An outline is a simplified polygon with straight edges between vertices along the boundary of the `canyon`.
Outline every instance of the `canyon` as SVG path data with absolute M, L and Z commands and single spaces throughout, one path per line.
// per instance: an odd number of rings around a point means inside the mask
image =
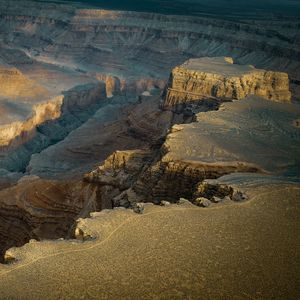
M 82 3 L 35 1 L 0 1 L 0 285 L 3 299 L 37 299 L 52 294 L 54 299 L 103 298 L 107 299 L 154 298 L 181 298 L 188 294 L 194 300 L 202 297 L 226 298 L 297 299 L 296 282 L 300 275 L 292 261 L 298 261 L 299 223 L 296 216 L 299 211 L 300 163 L 300 133 L 299 128 L 300 104 L 300 55 L 299 18 L 292 16 L 288 18 L 254 16 L 224 18 L 219 15 L 175 15 L 149 12 L 106 10 Z M 260 271 L 264 262 L 258 257 L 258 247 L 266 260 L 270 251 L 263 245 L 266 235 L 281 252 L 270 259 L 266 277 Z M 241 279 L 235 288 L 230 285 L 235 272 L 251 274 L 251 281 Z M 149 269 L 153 279 L 148 279 L 136 269 Z M 25 288 L 28 277 L 37 284 L 37 289 Z M 231 255 L 236 251 L 241 260 L 241 271 Z M 209 282 L 216 279 L 218 274 L 221 288 L 214 289 Z M 139 286 L 145 293 L 143 298 L 136 287 L 136 278 L 143 278 Z M 162 275 L 154 276 L 156 267 Z M 244 248 L 248 261 L 243 261 Z M 126 286 L 123 291 L 113 286 Z M 65 282 L 67 273 L 72 280 Z M 124 280 L 133 269 L 133 275 Z

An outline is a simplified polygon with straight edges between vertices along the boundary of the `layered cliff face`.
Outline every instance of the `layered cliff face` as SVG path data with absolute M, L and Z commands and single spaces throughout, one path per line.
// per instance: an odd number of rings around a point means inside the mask
M 246 173 L 246 178 L 259 175 L 269 182 L 266 174 L 271 173 L 284 181 L 297 181 L 299 166 L 299 107 L 292 105 L 288 107 L 258 98 L 222 105 L 221 110 L 216 112 L 224 100 L 241 99 L 254 94 L 269 100 L 290 102 L 288 75 L 297 83 L 300 63 L 297 20 L 277 21 L 246 20 L 234 22 L 220 19 L 84 9 L 77 9 L 72 5 L 50 4 L 33 1 L 0 1 L 0 65 L 16 71 L 12 74 L 16 90 L 6 88 L 7 99 L 1 99 L 0 114 L 10 112 L 0 131 L 2 147 L 0 151 L 0 201 L 0 234 L 2 250 L 14 245 L 21 245 L 31 239 L 69 237 L 76 218 L 87 216 L 91 211 L 119 206 L 135 207 L 138 201 L 164 204 L 163 199 L 174 203 L 184 197 L 197 204 L 200 197 L 231 204 L 234 199 L 245 200 L 244 194 L 229 184 L 204 182 L 230 173 Z M 160 97 L 171 68 L 193 57 L 231 55 L 236 62 L 250 64 L 267 70 L 259 70 L 249 66 L 237 66 L 229 59 L 193 59 L 174 70 L 166 99 Z M 76 234 L 81 240 L 89 236 L 89 232 L 85 232 L 84 222 L 79 222 Z M 162 103 L 166 109 L 183 103 L 185 107 L 178 111 L 160 109 Z M 21 95 L 28 97 L 30 105 L 24 104 Z M 16 185 L 21 176 L 38 176 L 23 179 Z M 49 90 L 52 96 L 44 99 Z
M 247 66 L 237 65 L 233 63 L 233 59 L 228 57 L 221 57 L 217 58 L 207 58 L 191 59 L 180 66 L 173 69 L 169 79 L 169 83 L 167 88 L 163 107 L 166 108 L 174 107 L 178 105 L 208 98 L 231 99 L 243 99 L 250 95 L 256 95 L 266 99 L 281 102 L 289 102 L 291 99 L 291 93 L 289 90 L 289 81 L 288 74 L 279 72 L 275 72 L 256 69 L 252 66 Z
M 79 217 L 84 217 L 92 211 L 113 207 L 117 205 L 129 206 L 123 200 L 119 204 L 113 199 L 132 186 L 146 165 L 150 164 L 156 152 L 151 147 L 159 147 L 161 140 L 165 135 L 171 123 L 172 113 L 159 110 L 160 97 L 141 97 L 140 103 L 128 107 L 123 103 L 125 98 L 119 97 L 119 107 L 114 102 L 116 98 L 108 100 L 113 102 L 110 107 L 100 108 L 93 118 L 72 132 L 65 140 L 50 147 L 38 154 L 33 155 L 27 169 L 28 174 L 37 174 L 44 178 L 49 178 L 53 180 L 45 180 L 33 175 L 23 177 L 17 185 L 0 191 L 0 230 L 1 250 L 3 254 L 6 249 L 14 245 L 22 245 L 30 239 L 45 239 L 71 236 L 73 223 Z M 103 160 L 109 156 L 104 165 L 85 177 L 83 182 L 80 174 L 91 170 L 99 161 Z M 134 149 L 139 147 L 145 149 L 136 151 L 132 150 L 118 151 L 109 157 L 110 153 L 118 149 Z M 75 97 L 72 90 L 69 95 L 71 104 L 76 98 L 81 104 L 80 97 Z M 25 174 L 13 174 L 12 182 Z M 66 106 L 63 111 L 74 110 L 77 106 L 71 105 L 67 110 Z M 67 178 L 63 181 L 57 181 L 56 178 Z M 44 132 L 51 130 L 45 126 Z M 8 180 L 8 174 L 4 174 Z M 74 176 L 77 180 L 71 180 Z M 120 110 L 124 111 L 120 115 Z
M 298 78 L 299 58 L 298 19 L 280 20 L 274 18 L 270 21 L 245 19 L 234 22 L 218 18 L 211 18 L 162 15 L 158 14 L 131 12 L 109 11 L 93 9 L 77 9 L 73 6 L 25 1 L 21 3 L 12 0 L 8 6 L 6 1 L 1 1 L 1 39 L 10 47 L 17 45 L 26 50 L 32 59 L 52 64 L 60 64 L 66 67 L 83 71 L 98 70 L 115 75 L 125 75 L 134 76 L 142 73 L 154 76 L 167 74 L 170 68 L 191 57 L 226 55 L 231 55 L 241 63 L 250 63 L 259 67 L 289 72 L 293 78 Z
M 230 173 L 246 173 L 253 181 L 256 175 L 261 182 L 268 182 L 273 178 L 269 175 L 277 176 L 281 181 L 294 182 L 299 182 L 299 151 L 300 147 L 299 130 L 295 123 L 300 112 L 297 104 L 282 104 L 268 101 L 261 98 L 249 97 L 241 101 L 222 104 L 218 111 L 197 113 L 195 122 L 188 124 L 174 125 L 168 134 L 160 150 L 152 151 L 152 156 L 148 153 L 138 151 L 130 152 L 118 152 L 114 154 L 99 168 L 85 177 L 86 181 L 95 183 L 101 186 L 113 186 L 114 192 L 110 198 L 115 206 L 133 207 L 140 201 L 160 203 L 165 200 L 173 202 L 185 198 L 195 202 L 200 197 L 206 196 L 211 199 L 215 196 L 223 198 L 230 195 L 232 197 L 235 192 L 230 186 L 220 186 L 216 184 L 203 186 L 203 182 L 208 179 L 216 179 Z
M 111 205 L 104 206 L 100 196 L 97 192 L 97 187 L 90 184 L 75 181 L 63 182 L 42 180 L 35 176 L 28 176 L 23 178 L 13 187 L 0 191 L 0 245 L 1 261 L 6 250 L 13 246 L 20 246 L 32 239 L 54 239 L 72 237 L 72 226 L 77 218 L 88 216 L 89 212 L 107 208 L 111 208 Z
M 116 206 L 134 206 L 137 201 L 147 201 L 159 203 L 164 200 L 175 201 L 182 197 L 195 201 L 199 198 L 199 190 L 203 181 L 207 179 L 215 179 L 231 173 L 254 173 L 269 174 L 273 173 L 282 176 L 291 176 L 297 178 L 299 147 L 299 137 L 295 124 L 299 110 L 298 105 L 274 103 L 265 100 L 290 100 L 289 84 L 287 74 L 269 72 L 254 69 L 250 66 L 233 65 L 232 58 L 206 58 L 190 61 L 184 65 L 186 69 L 175 68 L 162 105 L 163 109 L 186 106 L 183 110 L 164 111 L 172 116 L 169 126 L 174 125 L 170 131 L 164 131 L 166 139 L 159 151 L 152 151 L 152 157 L 145 156 L 144 166 L 137 175 L 130 177 L 125 169 L 136 164 L 129 159 L 123 165 L 115 167 L 110 158 L 103 166 L 86 177 L 87 181 L 97 182 L 103 186 L 114 186 L 115 192 L 111 199 Z M 188 119 L 191 124 L 173 125 L 179 123 L 183 123 L 188 110 L 195 117 Z M 233 99 L 242 97 L 243 101 L 238 102 L 221 104 L 223 100 Z M 125 157 L 126 152 L 117 152 L 113 156 L 117 161 Z M 272 139 L 266 144 L 265 140 L 272 132 Z M 156 119 L 162 121 L 162 115 L 157 112 Z M 123 182 L 129 179 L 129 183 L 125 189 Z M 136 130 L 140 128 L 140 120 L 135 126 Z M 248 96 L 254 94 L 266 97 Z M 194 69 L 187 69 L 191 64 Z M 128 119 L 131 123 L 132 116 Z M 216 186 L 212 189 L 218 190 Z M 215 90 L 216 94 L 212 95 Z
M 15 68 L 11 68 L 5 67 L 0 65 L 0 79 L 1 85 L 0 98 L 10 98 L 22 100 L 36 100 L 40 98 L 45 98 L 49 97 L 49 91 L 44 87 L 31 80 L 25 76 L 18 70 Z M 1 119 L 1 124 L 3 121 Z
M 33 111 L 32 115 L 27 119 L 7 125 L 2 125 L 0 133 L 2 146 L 0 149 L 0 168 L 15 172 L 24 172 L 28 164 L 32 154 L 39 152 L 53 144 L 54 144 L 65 138 L 71 131 L 77 128 L 85 122 L 101 105 L 105 105 L 106 94 L 104 84 L 100 82 L 93 84 L 89 84 L 75 87 L 62 95 L 43 103 L 38 104 L 32 107 Z
M 299 48 L 297 34 L 297 20 L 292 19 L 285 21 L 274 19 L 268 22 L 259 20 L 230 21 L 216 18 L 177 16 L 132 12 L 109 11 L 97 9 L 86 9 L 66 4 L 50 4 L 33 1 L 9 1 L 0 1 L 1 12 L 0 53 L 0 65 L 12 70 L 17 70 L 18 77 L 26 77 L 28 80 L 25 87 L 15 90 L 16 95 L 26 94 L 25 90 L 35 92 L 34 86 L 40 87 L 38 91 L 50 91 L 51 97 L 45 100 L 56 99 L 63 91 L 70 90 L 73 86 L 84 85 L 91 82 L 105 81 L 106 96 L 110 98 L 122 94 L 124 102 L 134 102 L 141 93 L 158 94 L 163 87 L 170 69 L 192 57 L 224 55 L 231 55 L 237 63 L 249 63 L 257 67 L 287 72 L 294 81 L 299 79 Z M 284 85 L 287 80 L 267 71 L 258 81 L 257 86 L 249 87 L 249 91 L 244 90 L 242 85 L 247 83 L 247 77 L 238 89 L 229 88 L 229 84 L 238 84 L 230 81 L 225 86 L 219 85 L 215 93 L 219 95 L 223 94 L 241 97 L 258 88 L 260 95 L 274 99 L 289 99 L 288 95 L 269 86 L 270 80 L 279 85 Z M 8 98 L 0 104 L 0 109 L 6 116 L 4 135 L 16 135 L 24 129 L 7 129 L 13 120 L 25 120 L 34 113 L 34 107 Z M 31 154 L 42 151 L 45 147 L 39 147 L 33 142 L 25 147 L 38 149 L 27 153 Z M 1 165 L 11 171 L 24 170 L 27 166 L 20 168 L 8 167 L 8 162 Z M 36 92 L 38 103 L 44 103 L 46 92 L 41 95 Z M 75 118 L 68 118 L 67 122 L 82 124 L 77 114 Z M 258 84 L 268 86 L 265 90 L 257 87 Z M 79 126 L 66 125 L 73 130 Z M 21 157 L 15 153 L 13 157 Z M 20 147 L 19 153 L 25 148 Z M 46 142 L 46 147 L 51 144 Z
M 32 106 L 32 116 L 27 119 L 28 120 L 14 122 L 0 126 L 0 146 L 3 150 L 5 147 L 14 148 L 22 144 L 27 142 L 32 139 L 35 133 L 36 127 L 48 121 L 54 120 L 58 119 L 61 115 L 61 109 L 63 101 L 63 96 L 59 96 L 43 103 Z

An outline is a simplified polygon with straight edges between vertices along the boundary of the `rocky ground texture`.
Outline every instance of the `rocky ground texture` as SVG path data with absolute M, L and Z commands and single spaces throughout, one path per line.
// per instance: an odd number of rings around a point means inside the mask
M 250 200 L 243 203 L 235 203 L 209 208 L 200 208 L 187 202 L 166 206 L 146 206 L 143 214 L 135 214 L 131 210 L 119 209 L 92 214 L 91 218 L 77 221 L 77 240 L 67 241 L 62 240 L 37 242 L 33 240 L 21 248 L 10 249 L 6 255 L 7 261 L 15 263 L 0 266 L 0 283 L 2 299 L 151 299 L 180 299 L 184 298 L 195 299 L 299 299 L 298 282 L 299 242 L 299 186 L 266 186 L 251 188 Z

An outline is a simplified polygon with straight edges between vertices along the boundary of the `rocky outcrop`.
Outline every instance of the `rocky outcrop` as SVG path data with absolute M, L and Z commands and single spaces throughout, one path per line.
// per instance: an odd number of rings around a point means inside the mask
M 90 173 L 86 174 L 84 178 L 85 182 L 93 183 L 99 187 L 100 193 L 102 196 L 102 202 L 111 203 L 113 207 L 117 206 L 130 207 L 131 204 L 127 197 L 131 193 L 135 203 L 137 201 L 137 197 L 130 190 L 133 185 L 138 179 L 143 170 L 149 166 L 153 157 L 152 151 L 142 150 L 133 150 L 129 151 L 117 151 L 105 160 L 104 164 L 99 167 Z
M 293 126 L 293 119 L 300 113 L 297 105 L 287 105 L 269 102 L 262 99 L 251 98 L 240 102 L 228 103 L 222 105 L 219 111 L 201 113 L 197 114 L 197 122 L 189 124 L 175 125 L 167 137 L 162 149 L 163 156 L 153 165 L 144 172 L 133 187 L 134 192 L 145 195 L 146 199 L 168 200 L 177 199 L 181 197 L 194 200 L 198 197 L 197 190 L 203 180 L 217 178 L 223 175 L 237 172 L 246 173 L 274 174 L 297 179 L 299 175 L 299 150 L 300 142 L 298 129 Z M 272 135 L 271 139 L 267 138 Z
M 86 217 L 92 211 L 111 208 L 111 206 L 106 207 L 102 205 L 101 199 L 97 193 L 97 188 L 90 184 L 73 181 L 66 182 L 50 181 L 42 180 L 34 176 L 28 176 L 22 178 L 17 185 L 0 191 L 0 251 L 2 260 L 5 250 L 13 246 L 20 246 L 32 239 L 52 239 L 72 236 L 72 227 L 75 221 L 79 217 Z
M 133 150 L 129 151 L 117 151 L 115 152 L 105 160 L 104 164 L 99 167 L 95 170 L 85 176 L 85 180 L 92 182 L 96 182 L 102 185 L 110 185 L 124 190 L 131 187 L 132 183 L 136 180 L 139 174 L 151 158 L 152 154 L 151 151 L 141 150 Z
M 132 188 L 135 193 L 144 199 L 144 201 L 159 203 L 164 200 L 172 202 L 177 202 L 182 197 L 194 202 L 199 196 L 197 192 L 198 185 L 207 179 L 215 179 L 227 174 L 238 172 L 252 172 L 256 173 L 261 171 L 258 167 L 248 164 L 243 163 L 229 164 L 207 164 L 199 162 L 185 161 L 176 160 L 169 162 L 164 162 L 164 157 L 161 161 L 151 166 L 143 172 Z M 134 198 L 129 201 L 134 203 Z
M 133 103 L 128 104 L 125 96 L 116 96 L 108 100 L 108 104 L 99 108 L 97 112 L 86 122 L 76 129 L 62 141 L 32 156 L 27 169 L 30 174 L 35 174 L 44 178 L 71 178 L 75 177 L 79 179 L 86 173 L 94 169 L 113 153 L 118 150 L 148 149 L 152 147 L 159 148 L 163 142 L 165 136 L 172 122 L 172 113 L 168 111 L 162 111 L 159 109 L 160 97 L 156 96 L 150 97 L 141 96 L 139 100 L 135 99 Z
M 114 186 L 113 205 L 131 207 L 141 201 L 159 203 L 163 201 L 176 202 L 182 197 L 195 202 L 199 198 L 204 197 L 213 202 L 218 202 L 218 198 L 228 197 L 235 201 L 241 201 L 245 198 L 242 192 L 236 191 L 229 186 L 221 186 L 212 184 L 202 185 L 206 179 L 217 179 L 227 174 L 238 173 L 249 173 L 265 175 L 267 179 L 272 174 L 284 177 L 288 180 L 296 180 L 299 175 L 299 140 L 298 128 L 294 126 L 294 121 L 299 112 L 299 106 L 292 104 L 288 105 L 272 102 L 259 98 L 249 98 L 242 101 L 223 104 L 219 111 L 197 113 L 196 122 L 189 124 L 174 125 L 171 131 L 167 134 L 166 139 L 159 151 L 154 152 L 151 159 L 147 158 L 144 162 L 144 168 L 139 163 L 139 172 L 132 172 L 136 176 L 130 177 L 120 166 L 119 161 L 130 170 L 136 166 L 135 160 L 127 159 L 125 164 L 125 153 L 117 153 L 106 162 L 96 171 L 87 177 L 88 181 L 94 181 L 103 186 Z M 105 171 L 108 165 L 109 173 Z M 272 133 L 272 139 L 268 138 Z M 116 160 L 117 164 L 111 163 Z M 123 184 L 124 180 L 127 184 Z
M 241 101 L 237 101 L 223 104 L 218 111 L 214 111 L 197 114 L 197 119 L 195 123 L 174 125 L 164 144 L 164 155 L 162 160 L 166 162 L 173 161 L 187 161 L 200 162 L 210 165 L 218 164 L 222 165 L 246 163 L 258 167 L 262 172 L 297 176 L 299 165 L 299 129 L 294 126 L 294 121 L 299 113 L 299 106 L 295 104 L 289 104 L 289 105 L 267 101 L 260 98 L 251 97 Z
M 112 98 L 112 97 L 120 94 L 123 83 L 124 84 L 122 80 L 116 76 L 109 75 L 105 74 L 96 73 L 94 76 L 100 81 L 101 81 L 105 82 L 106 88 L 106 97 L 108 98 Z
M 106 94 L 108 98 L 112 98 L 113 96 L 124 95 L 128 97 L 135 97 L 142 94 L 146 92 L 149 96 L 153 94 L 154 96 L 161 93 L 164 88 L 166 84 L 166 80 L 163 78 L 158 78 L 148 77 L 145 75 L 140 78 L 132 78 L 124 76 L 120 77 L 107 74 L 95 73 L 90 74 L 101 81 L 104 81 L 106 85 Z
M 43 103 L 34 105 L 32 109 L 32 116 L 23 122 L 22 121 L 14 122 L 13 123 L 0 126 L 0 147 L 3 151 L 7 146 L 11 149 L 16 147 L 27 142 L 34 137 L 35 133 L 36 127 L 48 121 L 54 120 L 58 119 L 61 115 L 61 109 L 63 102 L 63 96 L 59 96 Z
M 254 95 L 259 96 L 265 99 L 281 102 L 289 102 L 291 99 L 291 93 L 289 90 L 289 79 L 286 73 L 268 71 L 256 69 L 252 66 L 243 66 L 234 64 L 232 58 L 226 57 L 221 57 L 217 58 L 205 58 L 191 59 L 180 66 L 174 68 L 171 73 L 165 96 L 165 100 L 163 106 L 165 108 L 175 107 L 187 103 L 208 98 L 215 98 L 231 100 L 232 99 L 238 100 L 243 99 L 250 95 Z
M 104 83 L 100 82 L 96 84 L 89 84 L 76 87 L 64 93 L 64 96 L 59 96 L 44 103 L 37 104 L 32 108 L 35 112 L 27 119 L 0 127 L 0 168 L 6 169 L 12 171 L 24 171 L 32 154 L 39 152 L 50 145 L 58 142 L 83 123 L 101 106 L 106 96 Z

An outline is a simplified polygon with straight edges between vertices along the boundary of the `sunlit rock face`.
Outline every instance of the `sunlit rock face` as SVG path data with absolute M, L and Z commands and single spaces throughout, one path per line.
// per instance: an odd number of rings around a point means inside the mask
M 39 152 L 50 145 L 63 139 L 72 131 L 84 123 L 93 113 L 98 108 L 103 105 L 102 101 L 106 99 L 105 86 L 103 83 L 99 82 L 97 84 L 93 84 L 78 86 L 51 100 L 39 103 L 33 106 L 31 116 L 27 119 L 9 124 L 0 126 L 0 140 L 1 144 L 0 153 L 0 168 L 11 171 L 24 172 L 33 153 Z
M 103 165 L 86 175 L 85 180 L 89 182 L 96 183 L 103 187 L 110 187 L 114 192 L 110 199 L 115 205 L 129 207 L 140 201 L 160 203 L 164 200 L 173 202 L 177 201 L 182 197 L 195 201 L 203 181 L 209 179 L 216 179 L 228 174 L 238 173 L 246 175 L 243 180 L 247 181 L 247 175 L 252 182 L 267 184 L 277 178 L 277 182 L 291 182 L 299 184 L 300 156 L 300 141 L 299 130 L 295 125 L 295 121 L 300 112 L 299 105 L 278 103 L 252 96 L 243 100 L 222 104 L 218 111 L 202 112 L 197 114 L 195 122 L 187 124 L 174 125 L 167 135 L 162 147 L 151 155 L 147 152 L 137 150 L 129 152 L 120 151 L 115 153 L 107 159 Z
M 24 100 L 29 99 L 36 100 L 40 98 L 45 98 L 49 95 L 49 91 L 23 75 L 20 71 L 15 68 L 6 68 L 0 65 L 0 79 L 1 85 L 0 98 L 11 98 L 15 99 Z
M 162 100 L 163 111 L 172 115 L 171 129 L 167 132 L 160 148 L 150 156 L 148 152 L 136 150 L 132 152 L 118 151 L 108 158 L 102 166 L 85 176 L 87 182 L 97 183 L 101 186 L 110 187 L 114 192 L 109 199 L 117 206 L 133 207 L 137 201 L 146 201 L 158 203 L 165 200 L 173 202 L 183 197 L 196 202 L 202 182 L 208 179 L 216 179 L 227 174 L 236 173 L 261 174 L 258 176 L 277 176 L 283 180 L 295 182 L 299 181 L 299 133 L 297 128 L 299 105 L 290 103 L 291 97 L 287 73 L 259 70 L 251 66 L 235 65 L 230 57 L 219 58 L 208 58 L 192 59 L 173 70 Z M 194 116 L 189 124 L 172 124 L 184 122 L 184 118 L 176 121 L 176 116 L 185 114 L 188 109 Z M 162 115 L 156 115 L 156 119 L 162 121 Z
M 30 156 L 65 138 L 67 134 L 84 124 L 99 108 L 99 102 L 91 109 L 89 100 L 80 95 L 82 111 L 90 111 L 84 118 L 81 114 L 70 114 L 64 120 L 63 132 L 68 132 L 57 139 L 50 138 L 51 142 L 44 142 L 52 129 L 46 129 L 49 122 L 60 118 L 58 99 L 65 95 L 64 91 L 72 90 L 76 86 L 82 86 L 104 82 L 107 100 L 122 96 L 123 105 L 114 100 L 108 104 L 115 108 L 115 113 L 127 104 L 135 102 L 140 94 L 150 95 L 159 94 L 164 87 L 170 70 L 190 58 L 205 56 L 231 56 L 237 64 L 251 64 L 256 67 L 270 70 L 287 72 L 292 81 L 299 80 L 299 45 L 297 37 L 297 23 L 293 18 L 283 21 L 244 20 L 235 22 L 216 18 L 165 15 L 149 13 L 113 11 L 85 8 L 81 5 L 74 5 L 28 1 L 0 1 L 0 42 L 0 60 L 3 88 L 0 93 L 1 132 L 0 133 L 2 146 L 13 144 L 21 147 L 13 156 L 15 161 L 24 152 L 22 147 L 26 144 L 26 162 L 15 168 L 13 163 L 7 163 L 7 153 L 2 151 L 0 165 L 9 171 L 26 170 Z M 279 77 L 267 71 L 258 81 L 263 85 L 273 80 L 277 86 L 286 86 L 287 80 L 285 76 Z M 289 99 L 289 95 L 269 86 L 260 89 L 260 96 L 265 92 L 267 98 Z M 229 84 L 220 89 L 214 94 L 241 97 L 249 93 L 243 87 L 230 92 Z M 42 134 L 38 140 L 34 139 L 36 127 L 42 127 Z M 103 100 L 102 91 L 97 97 Z
M 164 106 L 166 108 L 207 98 L 212 98 L 241 100 L 250 95 L 255 95 L 270 100 L 281 102 L 290 102 L 291 98 L 291 93 L 289 90 L 289 81 L 288 74 L 280 72 L 275 72 L 256 69 L 252 66 L 248 65 L 240 65 L 234 64 L 232 58 L 226 57 L 220 57 L 216 58 L 207 58 L 191 59 L 180 66 L 174 68 L 170 76 L 169 83 L 166 92 Z

